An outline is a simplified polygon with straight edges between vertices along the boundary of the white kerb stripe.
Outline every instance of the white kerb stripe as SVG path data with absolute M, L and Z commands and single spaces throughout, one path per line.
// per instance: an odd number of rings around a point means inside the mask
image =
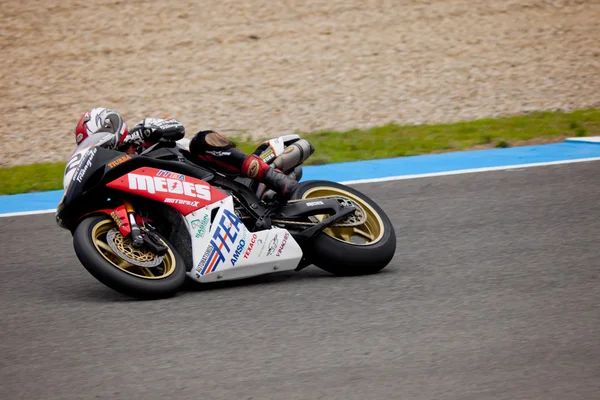
M 430 173 L 406 175 L 356 180 L 342 181 L 339 183 L 346 184 L 356 184 L 373 183 L 390 181 L 416 179 L 423 178 L 444 176 L 466 174 L 484 172 L 505 170 L 557 165 L 595 161 L 599 161 L 600 157 L 595 157 L 591 158 L 586 158 L 578 159 L 524 164 L 520 164 L 492 167 L 487 167 L 468 169 L 448 171 Z
M 19 212 L 6 213 L 0 214 L 0 217 L 11 217 L 20 216 L 31 215 L 42 214 L 53 213 L 57 210 L 55 209 L 46 209 L 44 210 L 27 211 Z

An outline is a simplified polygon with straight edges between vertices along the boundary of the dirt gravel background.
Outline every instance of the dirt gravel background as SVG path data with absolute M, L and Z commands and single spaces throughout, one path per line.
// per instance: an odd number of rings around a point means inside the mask
M 189 138 L 199 129 L 215 129 L 227 134 L 246 133 L 259 138 L 298 131 L 362 128 L 394 121 L 401 123 L 445 122 L 542 110 L 600 107 L 600 0 L 563 1 L 521 0 L 234 0 L 158 1 L 3 0 L 0 12 L 1 79 L 0 166 L 64 160 L 74 148 L 73 129 L 81 113 L 98 105 L 120 110 L 130 125 L 147 116 L 179 118 L 187 127 Z

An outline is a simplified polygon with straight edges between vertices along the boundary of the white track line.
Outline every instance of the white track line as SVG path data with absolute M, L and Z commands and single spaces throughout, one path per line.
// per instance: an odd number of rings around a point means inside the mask
M 493 167 L 489 167 L 459 170 L 430 173 L 406 175 L 378 178 L 345 181 L 339 182 L 343 184 L 358 184 L 382 182 L 390 181 L 416 179 L 423 178 L 444 176 L 466 174 L 484 172 L 537 167 L 585 162 L 596 161 L 600 160 L 600 157 L 594 157 L 592 158 L 585 158 L 579 159 L 548 162 L 521 164 Z
M 0 218 L 5 217 L 11 217 L 22 216 L 31 215 L 42 214 L 53 213 L 57 210 L 55 209 L 48 209 L 44 210 L 26 211 L 20 212 L 6 213 L 0 214 Z
M 537 163 L 521 164 L 493 167 L 489 167 L 440 172 L 421 174 L 405 175 L 388 177 L 357 180 L 345 181 L 341 181 L 342 184 L 360 184 L 415 179 L 433 177 L 456 175 L 484 172 L 516 169 L 537 167 L 596 161 L 600 161 L 600 157 L 594 157 L 592 158 L 585 158 L 579 159 Z M 42 214 L 53 213 L 57 210 L 55 209 L 18 212 L 0 214 L 0 218 Z

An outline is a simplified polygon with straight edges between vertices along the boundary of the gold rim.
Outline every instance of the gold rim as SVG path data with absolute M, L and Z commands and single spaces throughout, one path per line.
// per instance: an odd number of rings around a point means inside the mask
M 96 224 L 92 230 L 92 239 L 95 246 L 98 251 L 107 261 L 120 270 L 137 277 L 147 279 L 162 279 L 172 274 L 176 266 L 176 261 L 173 253 L 169 247 L 166 254 L 165 254 L 161 264 L 156 267 L 148 268 L 134 265 L 124 260 L 113 251 L 107 242 L 107 234 L 111 229 L 116 228 L 116 224 L 112 221 L 107 219 Z M 129 237 L 125 237 L 117 230 L 119 246 L 123 246 L 128 254 L 134 257 L 139 257 L 142 261 L 146 261 L 151 257 L 156 255 L 145 249 L 136 249 L 131 246 L 131 241 Z
M 328 196 L 333 196 L 346 197 L 359 205 L 365 211 L 367 219 L 364 224 L 352 227 L 340 227 L 326 228 L 323 232 L 329 236 L 337 240 L 354 245 L 371 245 L 379 242 L 382 238 L 385 230 L 383 222 L 378 213 L 367 203 L 359 197 L 347 191 L 332 187 L 319 186 L 311 188 L 302 194 L 302 199 L 309 199 Z M 326 219 L 327 215 L 317 215 L 316 218 L 320 220 Z

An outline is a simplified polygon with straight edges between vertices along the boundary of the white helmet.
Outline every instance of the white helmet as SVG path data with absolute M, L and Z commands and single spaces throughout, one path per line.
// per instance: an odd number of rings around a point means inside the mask
M 115 140 L 112 142 L 115 146 L 121 143 L 128 134 L 128 128 L 120 114 L 110 109 L 104 108 L 95 108 L 82 115 L 75 129 L 75 135 L 77 146 L 91 135 L 98 133 L 111 133 L 115 135 Z

